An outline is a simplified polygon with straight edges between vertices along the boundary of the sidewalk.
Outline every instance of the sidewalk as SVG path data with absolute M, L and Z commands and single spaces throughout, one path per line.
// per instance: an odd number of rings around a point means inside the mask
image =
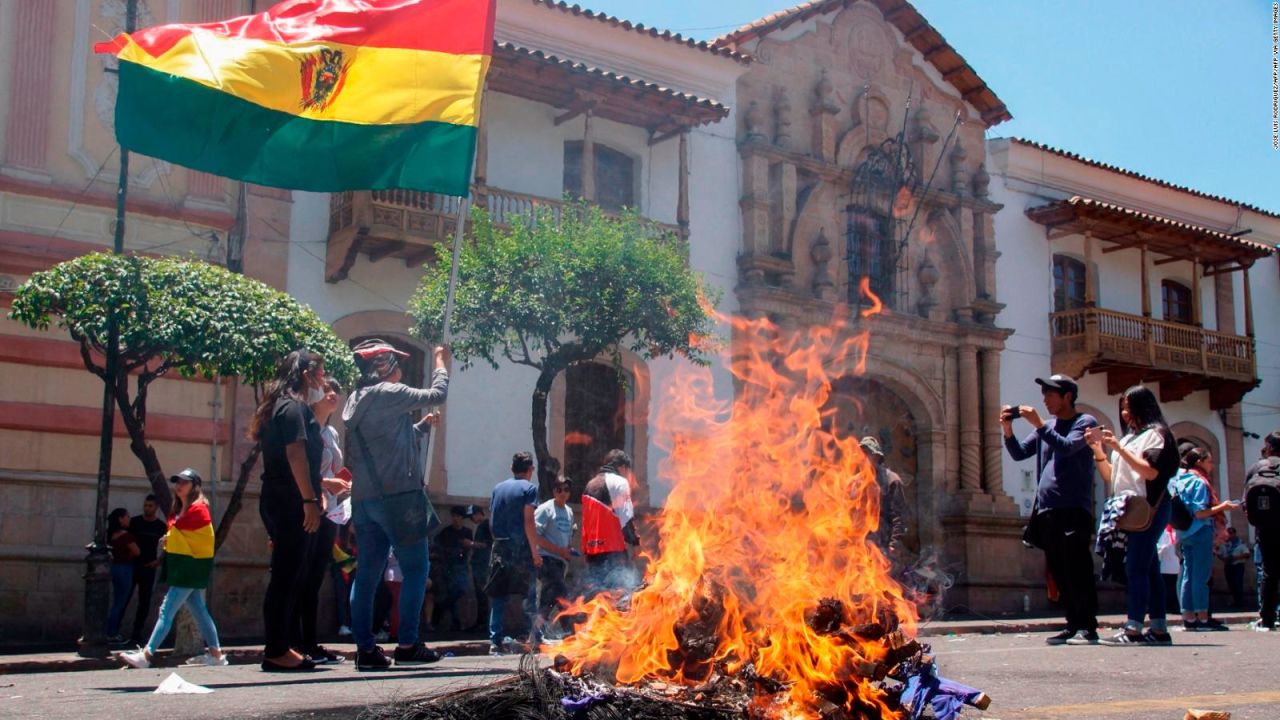
M 1005 634 L 1051 632 L 1061 629 L 1064 623 L 1060 617 L 1012 617 L 1003 619 L 988 618 L 984 619 L 922 622 L 919 633 L 920 637 L 941 637 L 956 635 L 1001 633 Z M 0 675 L 26 673 L 67 672 L 100 670 L 118 668 L 121 664 L 113 659 L 80 658 L 71 651 L 0 655 Z M 488 651 L 488 641 L 481 639 L 469 640 L 447 640 L 427 643 L 428 647 L 443 655 L 450 653 L 456 657 L 486 655 Z M 262 658 L 260 645 L 227 646 L 223 649 L 233 664 L 259 664 Z M 1216 618 L 1230 625 L 1239 626 L 1256 619 L 1256 613 L 1235 612 L 1214 614 Z M 346 656 L 349 662 L 354 662 L 355 648 L 353 644 L 325 643 L 328 649 Z M 1099 616 L 1100 628 L 1119 628 L 1126 619 L 1123 615 Z M 168 660 L 172 651 L 161 651 L 159 667 L 177 667 L 180 662 Z M 1176 627 L 1179 621 L 1175 618 L 1171 624 Z

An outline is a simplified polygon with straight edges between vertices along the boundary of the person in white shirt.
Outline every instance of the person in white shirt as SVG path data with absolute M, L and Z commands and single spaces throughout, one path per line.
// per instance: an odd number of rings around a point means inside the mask
M 573 509 L 567 505 L 571 489 L 570 483 L 561 475 L 552 487 L 553 498 L 542 503 L 536 508 L 534 517 L 537 534 L 570 554 L 576 554 L 571 545 L 575 524 Z M 537 601 L 538 614 L 534 624 L 539 628 L 552 621 L 560 611 L 569 594 L 566 580 L 567 560 L 562 556 L 539 547 L 543 562 L 537 573 L 538 580 Z M 572 628 L 567 618 L 561 618 L 557 624 L 562 634 L 569 634 Z

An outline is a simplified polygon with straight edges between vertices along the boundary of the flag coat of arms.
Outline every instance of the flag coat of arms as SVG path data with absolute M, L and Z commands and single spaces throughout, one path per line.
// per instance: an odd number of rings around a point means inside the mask
M 468 194 L 485 73 L 491 61 L 496 0 L 284 0 L 263 13 L 211 23 L 163 25 L 121 35 L 94 48 L 119 58 L 119 89 L 115 117 L 117 139 L 123 148 L 206 172 L 264 185 L 312 191 L 405 188 L 462 196 Z

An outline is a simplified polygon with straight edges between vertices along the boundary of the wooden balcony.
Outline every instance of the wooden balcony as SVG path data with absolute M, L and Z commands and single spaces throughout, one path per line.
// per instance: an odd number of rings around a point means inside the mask
M 1212 409 L 1228 408 L 1240 401 L 1243 395 L 1258 384 L 1253 338 L 1205 330 L 1199 327 L 1096 308 L 1082 308 L 1049 314 L 1052 343 L 1052 365 L 1055 371 L 1079 377 L 1086 372 L 1107 372 L 1109 394 L 1118 394 L 1131 385 L 1140 382 L 1159 382 L 1161 402 L 1177 401 L 1198 390 L 1209 390 Z
M 443 246 L 446 256 L 455 230 L 460 198 L 433 193 L 401 190 L 334 193 L 331 197 L 329 236 L 326 263 L 326 280 L 331 283 L 345 280 L 359 253 L 364 253 L 372 263 L 390 257 L 401 259 L 409 268 L 437 259 L 437 246 Z M 498 225 L 508 227 L 518 222 L 536 222 L 545 209 L 558 222 L 567 206 L 566 202 L 485 186 L 472 186 L 473 204 L 486 208 Z M 673 237 L 682 243 L 687 242 L 686 233 L 677 225 L 642 220 L 645 230 L 655 237 Z

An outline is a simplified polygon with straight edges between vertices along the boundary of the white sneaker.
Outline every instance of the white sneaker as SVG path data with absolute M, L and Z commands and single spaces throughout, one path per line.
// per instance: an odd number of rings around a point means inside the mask
M 225 655 L 218 658 L 207 652 L 203 654 L 189 658 L 184 664 L 188 666 L 209 666 L 213 667 L 228 666 L 229 662 Z
M 346 625 L 342 625 L 338 630 L 338 636 L 343 637 L 348 637 L 352 636 L 352 632 L 350 628 Z
M 1274 627 L 1262 624 L 1261 620 L 1254 620 L 1249 625 L 1250 629 L 1256 632 L 1273 632 L 1275 631 Z
M 139 650 L 119 652 L 115 654 L 116 658 L 125 663 L 132 668 L 143 669 L 149 668 L 152 664 L 146 655 L 145 650 L 137 649 Z

